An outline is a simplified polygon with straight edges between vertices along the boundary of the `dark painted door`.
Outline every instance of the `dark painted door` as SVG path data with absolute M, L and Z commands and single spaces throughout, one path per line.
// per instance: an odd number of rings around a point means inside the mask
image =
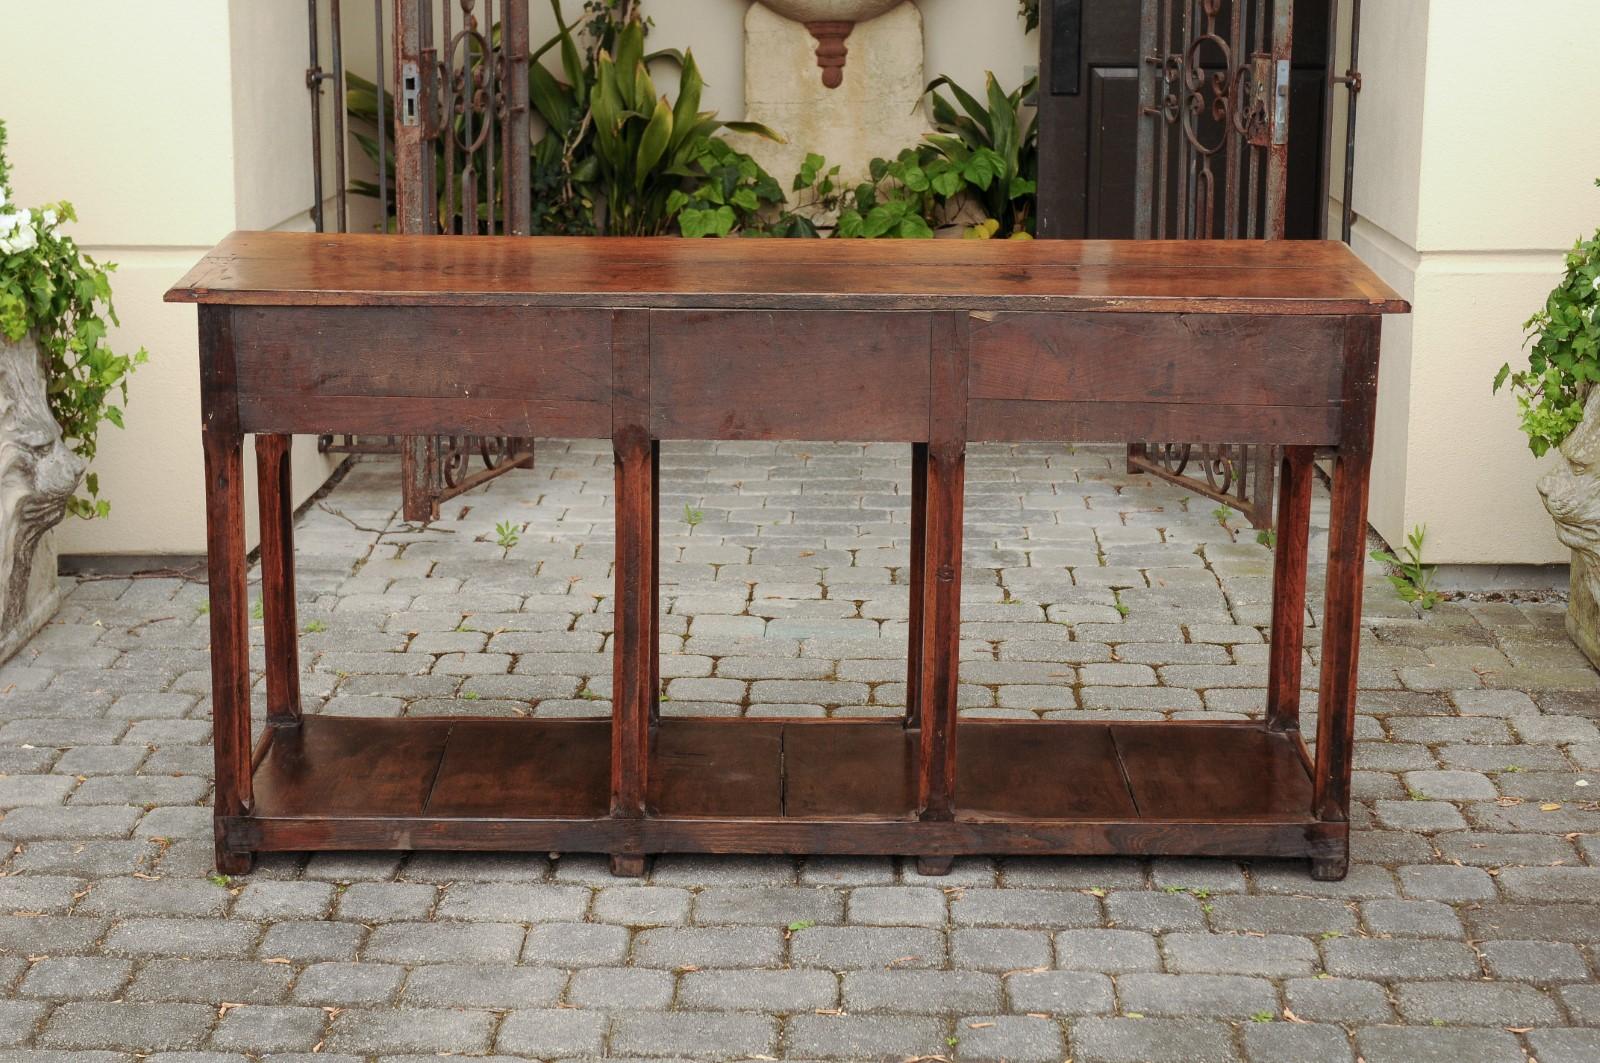
M 1140 102 L 1140 0 L 1043 0 L 1041 7 L 1039 236 L 1053 238 L 1123 238 L 1133 236 L 1136 196 L 1136 144 Z
M 1137 235 L 1136 217 L 1140 176 L 1137 144 L 1141 120 L 1141 78 L 1158 78 L 1158 67 L 1141 59 L 1141 0 L 1041 0 L 1039 236 L 1055 238 L 1130 238 Z M 1295 0 L 1285 235 L 1292 239 L 1323 236 L 1325 216 L 1322 180 L 1326 159 L 1324 116 L 1329 58 L 1328 13 L 1331 0 Z

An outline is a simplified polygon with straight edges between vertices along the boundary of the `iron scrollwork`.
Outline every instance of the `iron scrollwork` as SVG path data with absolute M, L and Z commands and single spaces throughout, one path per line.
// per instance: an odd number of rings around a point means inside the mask
M 1154 125 L 1140 140 L 1141 201 L 1139 214 L 1143 236 L 1188 239 L 1282 239 L 1285 219 L 1286 147 L 1275 134 L 1276 70 L 1287 58 L 1293 6 L 1282 0 L 1145 0 L 1143 26 L 1146 61 L 1152 72 L 1144 96 L 1144 114 Z M 1151 443 L 1129 447 L 1129 471 L 1151 473 L 1240 510 L 1254 525 L 1271 525 L 1276 474 L 1275 449 L 1232 443 Z

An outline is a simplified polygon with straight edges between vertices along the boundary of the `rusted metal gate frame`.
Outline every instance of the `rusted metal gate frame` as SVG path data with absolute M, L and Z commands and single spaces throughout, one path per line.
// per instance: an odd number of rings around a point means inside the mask
M 1142 239 L 1284 238 L 1287 196 L 1289 97 L 1293 34 L 1293 0 L 1233 0 L 1228 27 L 1217 26 L 1223 0 L 1143 0 L 1140 49 L 1149 75 L 1141 78 L 1137 171 L 1141 186 L 1136 205 L 1136 229 Z M 1273 522 L 1278 454 L 1276 448 L 1233 443 L 1147 443 L 1128 446 L 1128 472 L 1152 474 L 1238 510 L 1255 527 L 1269 527 Z M 1222 124 L 1220 142 L 1204 141 L 1200 123 L 1205 114 Z M 1220 183 L 1224 197 L 1220 232 L 1217 225 L 1216 194 Z M 1266 7 L 1272 2 L 1271 37 L 1267 38 Z M 1239 54 L 1248 40 L 1257 46 L 1247 57 Z M 1219 155 L 1224 173 L 1217 174 L 1213 165 Z M 1169 207 L 1176 230 L 1168 233 Z M 1205 63 L 1221 58 L 1220 70 Z M 1173 23 L 1181 3 L 1181 23 Z
M 1167 238 L 1169 132 L 1161 123 L 1178 128 L 1179 172 L 1193 175 L 1178 185 L 1174 238 L 1284 239 L 1287 204 L 1289 97 L 1293 42 L 1294 0 L 1272 0 L 1271 50 L 1263 50 L 1267 0 L 1234 0 L 1227 41 L 1215 34 L 1222 0 L 1144 0 L 1140 48 L 1150 75 L 1141 79 L 1140 115 L 1137 173 L 1143 186 L 1136 205 L 1136 224 L 1140 238 Z M 1280 455 L 1276 448 L 1236 444 L 1146 443 L 1128 447 L 1128 472 L 1150 473 L 1236 509 L 1256 528 L 1270 528 L 1275 518 L 1274 496 Z M 1342 237 L 1348 244 L 1353 221 L 1354 137 L 1361 80 L 1358 67 L 1361 0 L 1352 0 L 1351 58 L 1344 76 L 1334 76 L 1340 8 L 1338 0 L 1329 0 L 1329 74 L 1324 91 L 1324 171 L 1320 178 L 1322 230 L 1326 228 L 1334 87 L 1343 85 L 1348 91 Z M 1186 120 L 1209 104 L 1228 129 L 1223 144 L 1207 153 Z M 1224 150 L 1226 200 L 1222 233 L 1215 230 L 1213 155 Z M 1253 8 L 1257 49 L 1246 61 L 1232 53 L 1244 43 L 1246 7 Z M 1208 46 L 1226 56 L 1222 79 L 1206 74 L 1201 53 Z M 1172 47 L 1174 3 L 1183 3 L 1182 49 Z M 1246 165 L 1245 218 L 1239 219 L 1241 160 Z M 1264 148 L 1265 166 L 1261 168 L 1255 148 Z
M 400 233 L 439 234 L 438 145 L 442 140 L 450 230 L 473 234 L 481 227 L 511 235 L 528 235 L 531 208 L 528 81 L 529 25 L 527 4 L 502 0 L 501 24 L 495 22 L 495 0 L 483 0 L 481 23 L 478 0 L 446 0 L 442 12 L 445 48 L 435 48 L 432 5 L 426 0 L 372 0 L 377 94 L 377 182 L 381 218 L 388 219 L 388 144 L 393 132 L 396 217 Z M 437 520 L 442 503 L 514 468 L 533 466 L 532 439 L 462 436 L 365 438 L 325 436 L 318 443 L 328 453 L 400 453 L 402 460 L 403 511 L 407 521 Z M 319 35 L 319 0 L 308 0 L 310 62 L 305 76 L 311 99 L 315 228 L 325 232 L 322 124 L 323 82 L 332 81 L 337 231 L 349 231 L 346 119 L 341 0 L 328 0 L 333 69 L 322 68 Z M 395 115 L 386 114 L 385 7 L 392 7 Z M 482 151 L 487 196 L 478 199 L 476 160 Z M 459 189 L 455 179 L 455 155 L 460 151 L 465 163 Z M 451 2 L 460 7 L 461 29 L 452 28 Z M 470 472 L 475 453 L 483 468 Z M 495 161 L 497 129 L 501 164 Z

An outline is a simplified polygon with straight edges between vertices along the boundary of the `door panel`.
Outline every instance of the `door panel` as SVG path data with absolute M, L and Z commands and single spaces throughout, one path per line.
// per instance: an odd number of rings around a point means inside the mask
M 1043 0 L 1041 11 L 1040 165 L 1039 236 L 1054 238 L 1128 238 L 1134 236 L 1132 224 L 1136 176 L 1133 146 L 1138 118 L 1140 0 Z M 1074 54 L 1080 63 L 1076 78 L 1058 77 L 1056 62 Z M 1074 38 L 1078 47 L 1063 47 L 1062 42 Z
M 1083 233 L 1086 238 L 1131 238 L 1134 233 L 1136 211 L 1134 183 L 1131 179 L 1138 161 L 1135 138 L 1124 134 L 1137 122 L 1139 103 L 1138 69 L 1131 67 L 1105 67 L 1091 71 L 1090 137 L 1087 164 L 1089 180 Z

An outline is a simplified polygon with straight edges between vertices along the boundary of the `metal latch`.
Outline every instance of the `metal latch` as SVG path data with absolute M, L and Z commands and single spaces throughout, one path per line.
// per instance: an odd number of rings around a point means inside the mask
M 401 63 L 400 91 L 400 117 L 402 125 L 408 127 L 418 126 L 420 119 L 421 84 L 418 63 L 408 60 Z
M 1285 145 L 1288 139 L 1291 66 L 1290 60 L 1279 60 L 1275 68 L 1277 73 L 1273 107 L 1273 129 L 1272 140 L 1274 145 Z

